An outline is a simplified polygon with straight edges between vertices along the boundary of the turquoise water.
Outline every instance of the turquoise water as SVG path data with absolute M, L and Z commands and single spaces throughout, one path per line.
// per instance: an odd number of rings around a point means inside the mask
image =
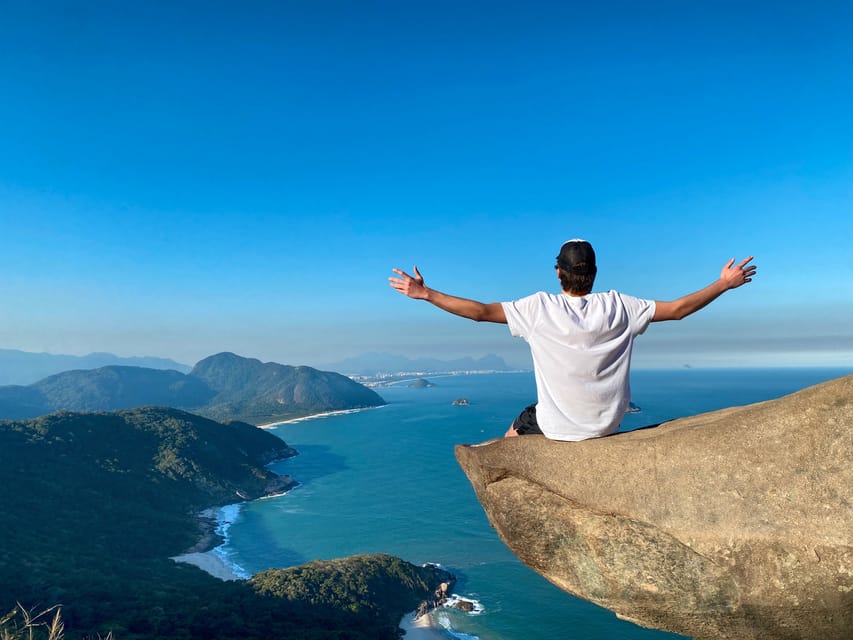
M 483 640 L 667 640 L 681 637 L 647 629 L 617 619 L 611 612 L 567 595 L 521 564 L 506 548 L 489 525 L 468 481 L 456 463 L 452 450 L 456 443 L 474 443 L 502 435 L 512 418 L 534 398 L 534 381 L 531 373 L 429 377 L 436 387 L 414 390 L 403 385 L 378 390 L 389 404 L 377 409 L 313 419 L 279 426 L 272 431 L 300 451 L 300 456 L 272 465 L 274 471 L 292 476 L 303 484 L 286 495 L 245 504 L 230 528 L 225 553 L 248 574 L 271 567 L 286 567 L 312 560 L 375 552 L 390 553 L 414 563 L 435 562 L 446 566 L 459 577 L 455 593 L 478 601 L 484 609 L 478 616 L 444 609 L 439 617 L 460 638 L 475 636 Z M 834 369 L 746 370 L 683 370 L 675 371 L 637 371 L 632 376 L 633 400 L 643 411 L 626 416 L 624 427 L 628 429 L 700 412 L 773 398 L 851 371 Z M 467 397 L 470 406 L 451 406 L 453 398 Z

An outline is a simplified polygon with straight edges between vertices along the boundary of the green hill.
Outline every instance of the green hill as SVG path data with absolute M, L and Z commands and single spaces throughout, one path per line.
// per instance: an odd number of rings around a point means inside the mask
M 374 406 L 384 404 L 382 398 L 372 390 L 340 374 L 320 371 L 306 366 L 295 367 L 245 358 L 229 353 L 223 353 L 201 360 L 189 375 L 205 382 L 217 394 L 198 412 L 217 419 L 235 418 L 258 424 L 273 419 L 284 419 L 324 412 Z
M 180 407 L 203 406 L 214 394 L 203 381 L 176 371 L 112 365 L 97 369 L 68 371 L 51 376 L 31 385 L 45 400 L 46 406 L 50 411 L 66 410 L 73 411 L 108 411 L 148 405 Z
M 309 367 L 296 367 L 244 358 L 227 352 L 203 359 L 188 375 L 176 371 L 124 366 L 109 366 L 91 370 L 73 370 L 54 375 L 28 386 L 0 386 L 0 418 L 15 419 L 30 418 L 61 410 L 84 411 L 107 411 L 151 405 L 177 407 L 220 420 L 241 420 L 257 424 L 330 411 L 382 405 L 385 401 L 373 391 L 337 373 L 319 371 Z
M 265 468 L 267 462 L 296 453 L 273 434 L 242 423 L 223 424 L 175 409 L 145 408 L 112 413 L 58 413 L 31 420 L 0 422 L 0 514 L 0 610 L 10 611 L 18 601 L 27 608 L 62 604 L 68 639 L 81 639 L 113 631 L 117 640 L 148 638 L 216 638 L 361 639 L 396 638 L 396 621 L 448 577 L 385 556 L 350 559 L 339 566 L 260 575 L 256 581 L 224 583 L 193 567 L 168 560 L 196 543 L 199 534 L 197 514 L 201 509 L 288 488 L 294 482 Z

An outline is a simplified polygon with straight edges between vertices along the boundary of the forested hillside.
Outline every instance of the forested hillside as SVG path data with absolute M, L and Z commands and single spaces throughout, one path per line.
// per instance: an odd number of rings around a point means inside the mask
M 256 581 L 224 583 L 189 565 L 178 564 L 168 559 L 196 543 L 199 531 L 196 515 L 200 509 L 288 488 L 294 482 L 263 467 L 267 462 L 296 453 L 279 438 L 245 423 L 222 424 L 177 410 L 149 408 L 111 413 L 59 413 L 32 420 L 0 422 L 0 512 L 0 607 L 9 612 L 17 601 L 27 608 L 62 604 L 68 639 L 112 631 L 118 640 L 145 638 L 351 638 L 355 639 L 396 638 L 396 621 L 448 576 L 382 556 L 352 559 L 331 567 L 264 575 Z
M 257 425 L 267 421 L 323 412 L 382 405 L 384 401 L 376 392 L 338 373 L 321 371 L 305 366 L 288 366 L 275 363 L 263 363 L 255 359 L 245 358 L 229 353 L 223 353 L 201 360 L 189 375 L 205 382 L 216 394 L 198 412 L 215 419 L 240 419 Z

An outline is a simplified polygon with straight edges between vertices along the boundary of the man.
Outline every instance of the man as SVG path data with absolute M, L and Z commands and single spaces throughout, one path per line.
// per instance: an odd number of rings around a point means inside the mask
M 672 301 L 656 301 L 637 298 L 616 292 L 591 293 L 597 270 L 594 249 L 586 240 L 572 239 L 563 244 L 557 257 L 556 271 L 563 293 L 556 295 L 540 292 L 512 302 L 484 303 L 450 295 L 428 288 L 416 266 L 413 276 L 395 268 L 396 277 L 389 277 L 390 286 L 410 298 L 425 300 L 450 313 L 474 320 L 507 324 L 512 335 L 524 338 L 531 347 L 537 390 L 537 403 L 526 408 L 512 424 L 505 436 L 542 433 L 550 439 L 573 441 L 608 435 L 617 431 L 630 402 L 629 371 L 634 339 L 645 331 L 650 322 L 679 320 L 701 309 L 727 291 L 749 283 L 757 271 L 749 257 L 737 264 L 733 258 L 723 267 L 719 279 L 702 289 Z

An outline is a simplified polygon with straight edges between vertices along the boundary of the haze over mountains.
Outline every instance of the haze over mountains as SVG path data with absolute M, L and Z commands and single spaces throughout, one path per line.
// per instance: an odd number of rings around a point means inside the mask
M 169 359 L 150 356 L 124 357 L 104 352 L 91 353 L 82 356 L 29 352 L 15 349 L 0 349 L 0 385 L 30 385 L 52 375 L 73 370 L 91 370 L 114 365 L 141 367 L 190 373 L 192 366 Z M 491 354 L 478 358 L 468 356 L 454 359 L 414 358 L 389 353 L 371 352 L 329 363 L 324 363 L 314 368 L 342 373 L 346 375 L 374 375 L 386 373 L 424 372 L 428 373 L 458 371 L 507 371 L 511 369 L 501 357 Z
M 189 373 L 192 367 L 170 359 L 154 357 L 121 357 L 111 353 L 92 353 L 82 356 L 30 352 L 12 349 L 0 349 L 0 385 L 29 385 L 51 375 L 75 369 L 93 369 L 113 365 L 132 366 L 156 369 L 170 369 L 184 373 Z
M 143 357 L 124 358 L 107 353 L 93 353 L 86 356 L 58 355 L 0 348 L 0 415 L 0 419 L 26 419 L 57 411 L 110 411 L 143 406 L 166 406 L 180 408 L 218 420 L 242 420 L 256 425 L 324 412 L 382 405 L 384 401 L 375 392 L 340 374 L 305 366 L 289 366 L 223 353 L 203 359 L 192 368 L 165 358 Z M 492 354 L 479 358 L 467 357 L 449 360 L 433 358 L 412 358 L 386 353 L 368 353 L 330 364 L 323 368 L 350 375 L 368 377 L 386 374 L 467 371 L 507 371 L 511 369 L 501 357 Z
M 507 371 L 512 370 L 500 356 L 490 354 L 480 358 L 467 357 L 449 360 L 442 360 L 434 358 L 410 358 L 395 354 L 373 352 L 349 358 L 323 366 L 348 375 L 362 375 L 366 376 L 407 372 L 417 372 L 430 373 L 460 371 Z
M 13 385 L 0 387 L 0 418 L 13 419 L 29 418 L 61 410 L 84 411 L 110 411 L 150 405 L 175 407 L 218 420 L 241 420 L 255 425 L 324 412 L 382 405 L 385 401 L 373 391 L 342 375 L 302 366 L 296 367 L 241 357 L 231 353 L 221 353 L 202 360 L 187 374 L 172 370 L 112 365 L 96 369 L 66 371 L 25 386 Z

